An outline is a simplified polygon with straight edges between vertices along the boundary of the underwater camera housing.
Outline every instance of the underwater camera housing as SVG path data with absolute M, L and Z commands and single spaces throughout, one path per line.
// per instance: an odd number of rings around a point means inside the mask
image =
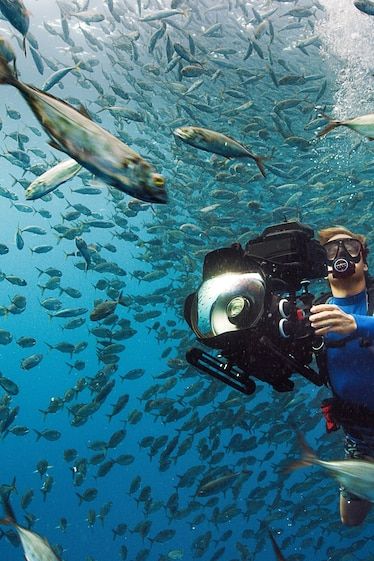
M 191 348 L 185 356 L 190 364 L 246 394 L 251 394 L 257 389 L 253 377 L 268 383 L 280 392 L 293 390 L 294 385 L 289 376 L 297 372 L 318 386 L 324 383 L 324 377 L 308 366 L 313 358 L 313 350 L 322 342 L 317 340 L 308 320 L 314 296 L 307 290 L 311 280 L 327 277 L 326 255 L 324 249 L 314 237 L 313 229 L 296 221 L 269 226 L 256 238 L 248 241 L 244 249 L 238 244 L 212 251 L 205 256 L 203 268 L 203 280 L 198 290 L 187 297 L 184 308 L 185 319 L 201 343 L 209 347 L 221 350 L 216 357 L 198 348 Z

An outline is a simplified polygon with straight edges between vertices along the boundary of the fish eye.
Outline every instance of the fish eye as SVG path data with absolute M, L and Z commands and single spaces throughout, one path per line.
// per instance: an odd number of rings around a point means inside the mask
M 163 177 L 161 176 L 156 176 L 153 181 L 155 186 L 159 187 L 163 187 L 165 183 L 165 181 Z

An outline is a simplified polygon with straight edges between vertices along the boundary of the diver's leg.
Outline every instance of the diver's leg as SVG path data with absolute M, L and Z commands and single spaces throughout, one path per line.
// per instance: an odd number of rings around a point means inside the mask
M 348 526 L 359 526 L 364 521 L 370 510 L 372 505 L 369 501 L 362 499 L 351 493 L 342 485 L 340 488 L 340 515 L 342 523 Z M 367 436 L 363 435 L 361 438 L 350 436 L 352 435 L 345 433 L 345 455 L 346 459 L 352 459 L 357 460 L 364 459 L 368 459 L 372 460 L 374 457 L 371 443 L 367 443 Z M 355 430 L 357 431 L 357 426 Z
M 345 492 L 340 493 L 340 515 L 342 523 L 348 526 L 359 526 L 365 519 L 371 508 L 371 502 L 358 498 Z

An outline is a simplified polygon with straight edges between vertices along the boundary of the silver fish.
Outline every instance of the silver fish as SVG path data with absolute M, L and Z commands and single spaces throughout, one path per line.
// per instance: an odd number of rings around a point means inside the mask
M 89 249 L 86 242 L 80 237 L 76 237 L 75 239 L 75 243 L 77 248 L 84 259 L 86 263 L 85 270 L 87 271 L 91 263 L 91 258 Z
M 359 10 L 364 13 L 368 15 L 374 15 L 374 1 L 372 0 L 354 0 L 354 6 Z
M 352 129 L 359 134 L 365 136 L 370 140 L 374 140 L 374 113 L 367 114 L 357 117 L 351 119 L 339 120 L 335 120 L 327 115 L 323 114 L 330 122 L 324 129 L 317 134 L 318 137 L 324 136 L 326 134 L 337 127 L 341 126 L 345 126 Z
M 286 471 L 291 471 L 298 468 L 315 464 L 326 470 L 329 474 L 340 482 L 350 492 L 359 497 L 370 502 L 374 503 L 374 459 L 360 460 L 339 460 L 328 461 L 320 460 L 313 451 L 307 444 L 300 433 L 298 437 L 303 453 L 301 459 L 290 464 Z
M 0 524 L 9 525 L 13 526 L 18 534 L 22 545 L 26 561 L 61 561 L 61 559 L 53 550 L 45 538 L 17 524 L 15 516 L 11 506 L 7 498 L 3 494 L 2 501 L 5 509 L 6 517 L 0 520 Z
M 10 84 L 19 90 L 50 137 L 50 146 L 68 154 L 79 163 L 100 178 L 106 183 L 130 195 L 147 202 L 162 203 L 167 203 L 167 195 L 164 187 L 165 181 L 162 176 L 154 172 L 153 166 L 147 162 L 137 153 L 121 141 L 92 121 L 87 114 L 83 114 L 65 102 L 32 86 L 27 85 L 19 81 L 13 74 L 4 59 L 0 57 L 0 84 Z
M 23 47 L 25 51 L 25 45 L 26 35 L 28 31 L 29 27 L 29 14 L 22 0 L 0 0 L 0 10 L 6 19 L 10 22 L 12 26 L 20 32 L 23 36 Z
M 138 19 L 140 20 L 138 21 L 147 22 L 153 21 L 157 20 L 166 19 L 176 15 L 186 15 L 186 12 L 184 10 L 172 9 L 164 9 L 166 10 L 161 10 L 148 15 Z
M 246 147 L 235 140 L 221 133 L 208 129 L 192 126 L 185 126 L 174 129 L 173 133 L 177 138 L 199 149 L 221 155 L 227 158 L 237 158 L 248 157 L 254 159 L 263 176 L 265 176 L 265 170 L 262 162 L 263 158 L 250 152 Z
M 56 189 L 61 185 L 76 175 L 80 170 L 82 166 L 73 159 L 67 159 L 56 165 L 34 180 L 25 191 L 26 200 L 34 200 L 42 197 L 48 193 Z
M 43 85 L 41 89 L 45 92 L 49 91 L 53 86 L 60 82 L 63 77 L 64 77 L 70 72 L 78 69 L 81 63 L 82 62 L 78 62 L 77 64 L 73 66 L 69 66 L 58 70 L 51 75 L 46 81 Z

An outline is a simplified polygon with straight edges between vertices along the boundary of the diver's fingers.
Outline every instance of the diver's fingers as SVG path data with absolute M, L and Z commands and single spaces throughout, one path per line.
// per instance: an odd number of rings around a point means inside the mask
M 309 318 L 309 319 L 312 323 L 314 322 L 318 322 L 325 319 L 338 319 L 342 318 L 345 314 L 343 313 L 342 315 L 341 310 L 334 310 L 330 311 L 323 311 L 316 314 L 312 314 Z
M 315 332 L 316 335 L 323 335 L 327 334 L 330 330 L 331 329 L 330 326 L 328 326 L 320 329 L 316 329 Z
M 311 308 L 311 312 L 314 313 L 316 312 L 317 313 L 325 311 L 336 310 L 340 310 L 340 309 L 337 305 L 333 304 L 320 304 L 318 305 L 313 305 Z

